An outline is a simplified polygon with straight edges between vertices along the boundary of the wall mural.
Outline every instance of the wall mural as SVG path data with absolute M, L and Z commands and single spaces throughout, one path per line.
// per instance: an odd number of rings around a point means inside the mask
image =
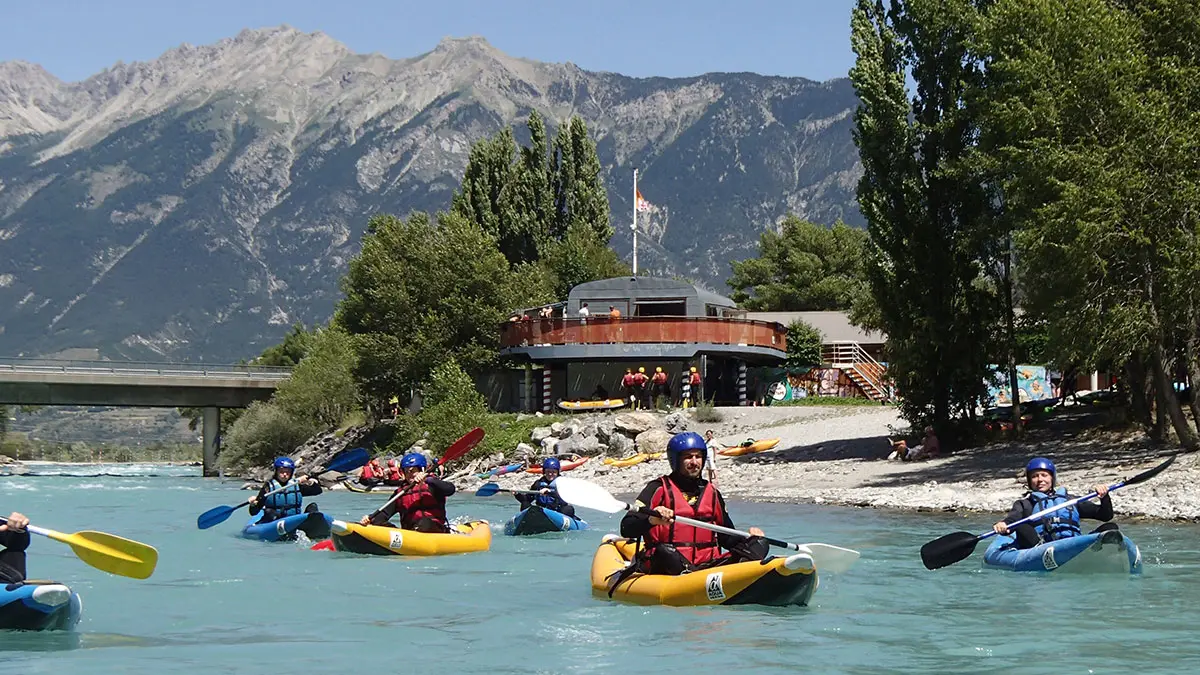
M 1043 366 L 1017 365 L 1017 373 L 1020 403 L 1055 398 L 1054 388 L 1050 381 L 1047 369 Z M 992 405 L 1003 406 L 1012 406 L 1008 374 L 1001 369 L 988 384 L 988 393 L 991 398 Z

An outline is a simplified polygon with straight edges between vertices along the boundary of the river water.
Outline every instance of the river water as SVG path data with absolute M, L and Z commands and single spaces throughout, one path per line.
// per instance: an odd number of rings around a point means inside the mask
M 42 465 L 35 476 L 0 477 L 1 511 L 21 510 L 42 526 L 66 532 L 98 529 L 155 545 L 161 554 L 157 572 L 145 581 L 115 577 L 85 565 L 64 545 L 36 536 L 30 550 L 30 576 L 67 582 L 83 595 L 84 619 L 74 633 L 0 633 L 0 673 L 303 673 L 388 672 L 592 673 L 706 670 L 764 673 L 1187 673 L 1200 669 L 1200 586 L 1192 576 L 1200 567 L 1196 525 L 1130 523 L 1122 527 L 1141 547 L 1147 565 L 1142 577 L 1029 575 L 981 569 L 982 543 L 972 558 L 936 572 L 924 569 L 917 554 L 922 544 L 951 530 L 986 531 L 990 516 L 907 514 L 845 508 L 730 502 L 731 513 L 741 528 L 757 524 L 774 537 L 799 542 L 820 541 L 858 549 L 863 556 L 849 573 L 824 577 L 809 608 L 718 607 L 696 608 L 637 607 L 592 597 L 588 577 L 591 557 L 602 533 L 617 530 L 617 516 L 587 512 L 592 531 L 532 538 L 503 537 L 498 528 L 517 508 L 511 496 L 452 496 L 450 515 L 490 519 L 496 532 L 491 552 L 427 559 L 378 558 L 312 551 L 297 543 L 268 544 L 239 539 L 244 510 L 212 530 L 198 531 L 195 517 L 212 506 L 237 504 L 249 496 L 233 481 L 198 478 L 196 467 Z M 356 519 L 387 497 L 339 492 L 316 497 L 324 512 Z

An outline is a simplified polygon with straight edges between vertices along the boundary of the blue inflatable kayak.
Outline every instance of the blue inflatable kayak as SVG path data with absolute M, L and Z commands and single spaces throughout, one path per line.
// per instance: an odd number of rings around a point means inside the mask
M 3 585 L 0 589 L 0 629 L 13 630 L 70 630 L 80 621 L 82 605 L 79 595 L 65 585 L 50 581 L 28 581 L 20 583 Z
M 242 529 L 242 536 L 246 538 L 267 541 L 295 540 L 297 531 L 303 531 L 309 540 L 316 541 L 326 539 L 331 536 L 331 518 L 319 512 L 312 512 L 295 515 L 264 523 L 259 523 L 262 513 L 251 518 Z
M 1142 559 L 1138 547 L 1118 530 L 1082 535 L 1047 543 L 1028 549 L 1016 549 L 1014 536 L 997 536 L 984 555 L 985 566 L 1016 571 L 1046 572 L 1064 569 L 1074 572 L 1103 572 L 1133 574 L 1140 574 L 1142 570 Z
M 505 523 L 504 534 L 520 536 L 546 533 L 588 529 L 589 525 L 583 520 L 565 515 L 556 511 L 536 506 L 532 506 L 521 511 Z

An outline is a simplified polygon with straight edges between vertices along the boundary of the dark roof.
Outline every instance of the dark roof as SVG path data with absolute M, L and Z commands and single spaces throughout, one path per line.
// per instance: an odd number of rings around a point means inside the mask
M 647 298 L 657 296 L 695 298 L 702 303 L 734 308 L 737 304 L 728 298 L 680 280 L 662 277 L 619 277 L 582 283 L 572 288 L 569 294 L 572 299 L 578 298 L 584 300 L 593 297 L 634 297 Z

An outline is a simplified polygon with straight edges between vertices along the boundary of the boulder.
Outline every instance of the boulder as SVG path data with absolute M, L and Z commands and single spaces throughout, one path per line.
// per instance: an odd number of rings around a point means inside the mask
M 550 428 L 553 434 L 557 436 L 561 434 L 564 426 L 561 422 L 553 422 Z
M 651 453 L 664 452 L 670 439 L 674 435 L 669 432 L 662 429 L 651 429 L 641 433 L 636 436 L 635 441 L 637 451 L 643 453 Z
M 554 433 L 551 427 L 535 427 L 531 432 L 531 439 L 533 443 L 540 443 L 545 439 L 554 435 Z
M 584 456 L 593 456 L 602 453 L 605 449 L 605 445 L 594 436 L 573 435 L 566 438 L 560 439 L 557 444 L 555 450 L 556 454 L 562 454 L 573 453 Z
M 609 443 L 610 438 L 615 432 L 615 425 L 614 420 L 607 416 L 595 423 L 595 435 L 602 443 Z
M 536 448 L 529 444 L 521 442 L 517 444 L 515 451 L 515 457 L 530 461 L 536 458 L 538 452 Z
M 575 432 L 577 435 L 586 436 L 584 437 L 590 436 L 599 437 L 598 432 L 598 426 L 594 423 L 586 423 L 581 425 L 577 425 Z M 606 440 L 602 440 L 601 442 L 606 442 Z
M 633 440 L 623 434 L 617 433 L 613 433 L 609 438 L 607 443 L 608 455 L 618 458 L 633 454 L 635 450 L 635 444 Z
M 577 425 L 571 424 L 563 425 L 561 431 L 556 435 L 561 439 L 569 438 L 570 437 L 577 433 L 578 429 Z
M 665 416 L 663 420 L 666 430 L 672 433 L 680 433 L 688 431 L 688 416 L 678 410 Z
M 542 454 L 546 456 L 555 455 L 559 439 L 552 437 L 547 437 L 541 441 Z
M 635 413 L 626 413 L 618 415 L 614 420 L 614 425 L 616 429 L 632 436 L 635 436 L 653 428 L 660 426 L 660 419 L 657 415 L 650 413 L 637 412 Z

